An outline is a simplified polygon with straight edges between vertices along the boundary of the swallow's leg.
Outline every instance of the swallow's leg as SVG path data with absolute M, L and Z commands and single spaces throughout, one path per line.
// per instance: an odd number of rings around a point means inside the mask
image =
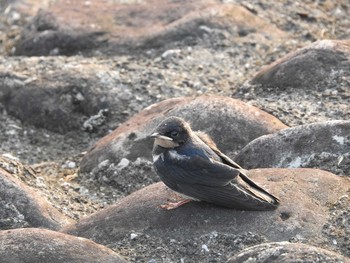
M 183 200 L 182 200 L 178 202 L 170 202 L 166 204 L 162 205 L 159 206 L 164 209 L 169 210 L 175 209 L 193 200 L 189 199 L 185 199 Z

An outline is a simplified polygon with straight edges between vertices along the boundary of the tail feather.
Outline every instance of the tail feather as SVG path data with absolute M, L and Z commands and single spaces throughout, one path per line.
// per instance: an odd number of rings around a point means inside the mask
M 245 185 L 245 189 L 258 198 L 267 202 L 273 204 L 277 206 L 280 204 L 280 200 L 275 196 L 271 194 L 261 187 L 259 186 L 246 175 L 246 171 L 242 169 L 240 169 L 240 173 L 241 172 L 239 177 L 241 180 L 240 184 L 241 184 Z

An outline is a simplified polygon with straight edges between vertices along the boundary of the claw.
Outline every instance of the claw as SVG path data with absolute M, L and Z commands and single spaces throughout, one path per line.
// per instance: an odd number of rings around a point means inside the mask
M 161 208 L 167 210 L 172 210 L 177 208 L 191 201 L 190 199 L 186 199 L 182 200 L 178 202 L 174 203 L 175 202 L 170 202 L 166 204 L 160 205 Z

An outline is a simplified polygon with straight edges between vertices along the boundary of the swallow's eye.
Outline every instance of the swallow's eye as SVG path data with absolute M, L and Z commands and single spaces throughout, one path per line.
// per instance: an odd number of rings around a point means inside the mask
M 170 135 L 171 135 L 172 138 L 176 138 L 178 136 L 178 132 L 174 130 L 175 131 L 172 131 Z

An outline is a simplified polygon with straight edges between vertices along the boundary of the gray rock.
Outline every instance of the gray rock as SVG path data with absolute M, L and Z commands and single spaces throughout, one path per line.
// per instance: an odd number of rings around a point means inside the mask
M 72 221 L 63 215 L 58 211 L 34 190 L 26 185 L 7 171 L 2 168 L 2 163 L 0 159 L 0 229 L 7 229 L 25 227 L 39 227 L 53 229 L 55 230 Z
M 251 100 L 251 103 L 272 114 L 284 122 L 291 126 L 316 122 L 332 120 L 348 120 L 350 117 L 350 44 L 350 40 L 321 40 L 308 45 L 301 49 L 290 53 L 273 63 L 265 67 L 250 81 L 248 81 L 238 89 L 236 96 Z M 292 114 L 293 119 L 289 119 Z M 332 113 L 333 117 L 329 118 Z
M 22 59 L 21 65 L 18 69 L 14 64 L 18 63 L 15 59 L 11 60 L 15 69 L 10 70 L 0 63 L 0 103 L 2 103 L 8 114 L 14 116 L 19 119 L 24 123 L 33 125 L 39 128 L 44 128 L 55 132 L 66 133 L 73 130 L 78 131 L 84 130 L 89 131 L 95 130 L 106 122 L 111 121 L 109 112 L 122 112 L 126 110 L 125 102 L 131 99 L 122 97 L 131 93 L 129 89 L 120 83 L 119 72 L 108 69 L 106 65 L 98 65 L 94 64 L 93 59 L 77 62 L 76 58 L 69 62 L 65 59 L 59 58 L 51 60 L 40 58 L 33 58 L 31 59 Z M 114 122 L 122 121 L 125 117 L 118 115 L 114 115 Z M 118 92 L 118 96 L 114 95 Z
M 51 13 L 40 9 L 35 17 L 31 19 L 31 20 L 22 31 L 21 38 L 16 45 L 15 55 L 27 55 L 31 56 L 50 55 L 73 55 L 88 50 L 95 49 L 103 44 L 100 37 L 104 35 L 104 31 L 76 30 L 72 30 L 72 28 L 62 26 L 58 21 L 60 20 Z
M 340 252 L 344 255 L 348 256 L 350 259 L 350 238 L 349 240 L 350 232 L 350 223 L 349 219 L 350 209 L 350 199 L 349 194 L 347 194 L 338 199 L 338 201 L 331 207 L 330 212 L 330 216 L 327 223 L 323 227 L 323 232 L 328 238 L 329 242 L 329 246 L 333 249 L 338 247 L 338 244 L 342 244 L 340 247 Z
M 241 152 L 236 156 L 235 161 L 247 169 L 274 167 L 284 167 L 288 168 L 305 167 L 324 169 L 342 175 L 350 175 L 350 121 L 331 121 L 327 122 L 317 123 L 307 125 L 303 125 L 291 128 L 285 129 L 277 133 L 260 137 L 251 142 L 241 150 Z
M 350 262 L 350 259 L 338 254 L 321 248 L 299 243 L 279 242 L 273 243 L 268 243 L 250 247 L 242 251 L 238 254 L 230 258 L 227 262 L 230 263 L 276 263 L 283 262 L 287 263 L 300 262 L 318 262 L 341 263 Z
M 99 262 L 104 263 L 121 263 L 126 262 L 118 254 L 103 246 L 86 239 L 72 236 L 49 230 L 32 228 L 23 228 L 25 229 L 4 230 L 0 232 L 0 254 L 1 262 L 21 263 L 44 262 L 59 263 L 63 262 L 86 263 L 95 263 Z
M 342 88 L 338 85 L 334 85 L 334 82 L 338 83 L 342 82 L 342 78 L 350 77 L 350 40 L 322 40 L 313 43 L 295 52 L 289 54 L 279 60 L 264 68 L 253 78 L 252 83 L 262 85 L 263 89 L 269 89 L 270 92 L 276 92 L 277 90 L 304 89 L 319 91 L 324 91 L 328 88 Z
M 173 239 L 182 242 L 193 240 L 204 235 L 209 236 L 212 232 L 227 235 L 240 235 L 248 232 L 261 242 L 267 241 L 274 242 L 289 240 L 298 240 L 327 248 L 329 244 L 329 235 L 322 231 L 323 225 L 329 223 L 337 236 L 337 229 L 342 228 L 337 223 L 328 221 L 331 212 L 330 207 L 348 191 L 350 184 L 349 180 L 324 171 L 313 169 L 259 169 L 249 171 L 249 176 L 260 185 L 267 189 L 281 199 L 281 204 L 277 210 L 268 212 L 242 211 L 217 207 L 209 204 L 198 202 L 192 202 L 174 210 L 165 211 L 158 206 L 175 199 L 174 194 L 160 182 L 147 187 L 126 197 L 119 202 L 63 228 L 63 232 L 88 238 L 105 245 L 114 245 L 126 237 L 130 240 L 130 233 L 139 233 L 140 239 L 143 234 L 159 241 L 151 247 L 156 248 Z M 332 250 L 339 250 L 344 246 L 340 238 L 337 247 L 332 246 Z M 217 253 L 215 246 L 210 246 L 212 253 Z M 200 251 L 193 253 L 199 257 Z M 232 243 L 233 249 L 237 247 Z
M 150 160 L 153 141 L 149 137 L 159 122 L 168 116 L 177 116 L 182 117 L 191 123 L 194 130 L 203 130 L 213 137 L 219 148 L 226 153 L 234 153 L 252 140 L 262 135 L 272 133 L 287 127 L 277 119 L 267 113 L 262 111 L 257 108 L 238 100 L 230 98 L 218 96 L 201 96 L 196 98 L 192 97 L 185 97 L 166 100 L 148 107 L 127 121 L 111 133 L 99 140 L 89 151 L 84 157 L 80 165 L 80 170 L 83 174 L 88 173 L 99 166 L 100 163 L 108 161 L 111 164 L 118 164 L 123 157 L 133 161 L 140 156 Z M 94 177 L 99 177 L 99 175 L 94 175 Z

